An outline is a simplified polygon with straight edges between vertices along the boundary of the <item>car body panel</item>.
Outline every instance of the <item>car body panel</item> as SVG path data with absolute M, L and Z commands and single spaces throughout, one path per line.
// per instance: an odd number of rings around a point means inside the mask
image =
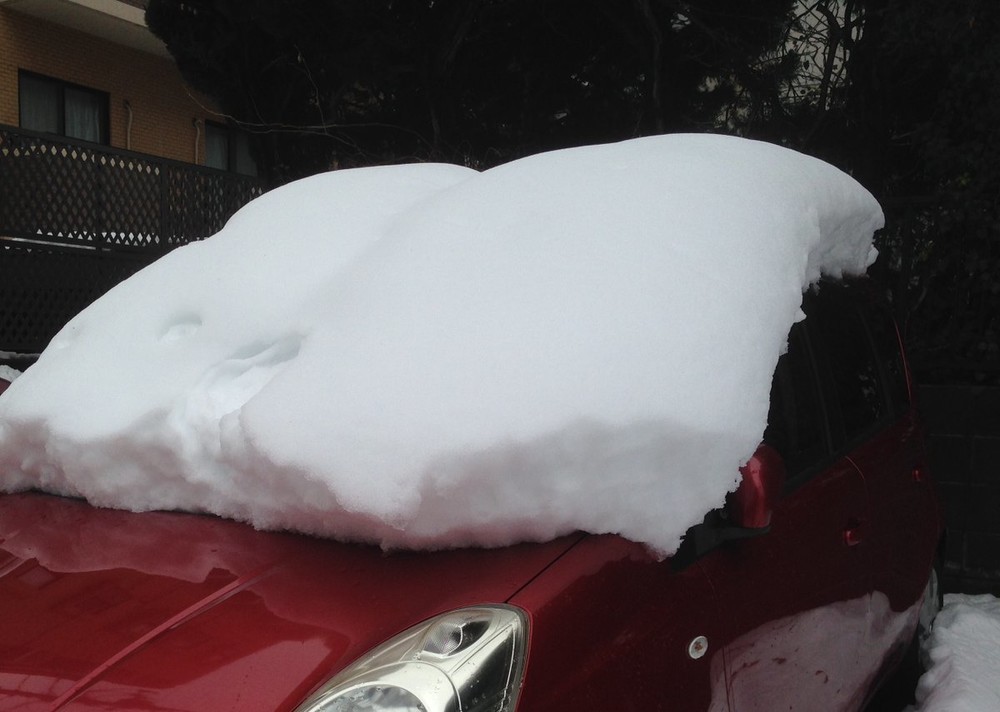
M 528 665 L 519 710 L 614 710 L 622 712 L 669 708 L 681 701 L 679 709 L 728 710 L 721 646 L 725 624 L 719 615 L 711 582 L 697 563 L 677 572 L 669 559 L 660 561 L 642 546 L 611 535 L 585 538 L 510 601 L 530 612 L 532 637 Z M 693 658 L 688 650 L 695 639 L 704 638 L 708 648 L 701 657 Z
M 291 710 L 330 675 L 406 628 L 450 609 L 506 602 L 523 609 L 529 619 L 527 663 L 517 712 L 664 709 L 752 712 L 778 709 L 847 711 L 860 709 L 899 660 L 915 628 L 925 589 L 941 541 L 942 521 L 897 333 L 854 310 L 852 298 L 834 288 L 828 294 L 854 321 L 821 310 L 791 331 L 785 368 L 779 363 L 764 446 L 784 454 L 758 473 L 763 502 L 745 527 L 732 503 L 706 515 L 673 558 L 661 560 L 642 545 L 613 535 L 576 534 L 550 542 L 493 549 L 385 553 L 373 547 L 254 530 L 245 524 L 194 514 L 100 510 L 81 501 L 34 493 L 0 495 L 0 709 L 161 712 Z M 895 374 L 882 362 L 845 375 L 843 366 L 861 343 L 896 353 Z M 856 337 L 830 337 L 824 318 L 835 328 L 855 328 Z
M 854 709 L 858 701 L 850 698 L 868 671 L 861 668 L 858 651 L 864 647 L 869 618 L 871 582 L 869 554 L 865 546 L 848 544 L 845 532 L 864 526 L 869 516 L 864 480 L 850 462 L 842 459 L 781 498 L 774 510 L 770 531 L 762 536 L 732 543 L 702 560 L 717 592 L 721 613 L 727 620 L 726 658 L 733 710 L 812 709 L 837 710 Z M 822 661 L 808 651 L 822 649 Z
M 385 553 L 374 547 L 342 544 L 298 535 L 260 532 L 240 523 L 200 515 L 162 512 L 134 513 L 92 507 L 85 502 L 35 493 L 0 496 L 0 653 L 0 699 L 18 701 L 18 709 L 265 710 L 288 709 L 336 670 L 387 638 L 432 615 L 465 605 L 506 600 L 573 544 L 577 537 L 489 550 Z
M 866 651 L 879 651 L 881 657 L 870 661 L 873 679 L 881 679 L 883 670 L 890 670 L 901 661 L 914 635 L 929 574 L 939 555 L 943 518 L 929 473 L 921 429 L 915 411 L 911 410 L 898 421 L 852 451 L 850 458 L 865 475 L 873 515 L 867 545 L 871 553 L 873 578 L 873 614 Z
M 938 529 L 927 524 L 940 521 L 941 515 L 930 478 L 921 433 L 914 413 L 908 413 L 896 423 L 854 450 L 849 457 L 864 474 L 874 514 L 869 543 L 873 556 L 874 588 L 886 594 L 894 610 L 905 610 L 912 606 L 922 594 L 926 583 L 926 569 L 936 553 L 939 533 Z

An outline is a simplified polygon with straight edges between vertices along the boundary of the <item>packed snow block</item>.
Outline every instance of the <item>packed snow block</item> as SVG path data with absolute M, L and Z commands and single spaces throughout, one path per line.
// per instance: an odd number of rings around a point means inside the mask
M 917 708 L 920 712 L 976 712 L 1000 709 L 1000 604 L 1000 600 L 990 595 L 947 594 L 944 598 L 944 607 L 935 619 L 932 631 L 922 645 L 922 656 L 929 668 L 919 680 L 915 693 Z
M 687 529 L 724 501 L 764 434 L 772 375 L 807 288 L 821 278 L 863 274 L 876 256 L 871 237 L 884 221 L 876 200 L 851 177 L 821 161 L 774 145 L 722 136 L 668 135 L 531 156 L 487 171 L 431 163 L 334 171 L 276 189 L 243 207 L 215 237 L 176 250 L 108 292 L 60 331 L 38 361 L 0 398 L 0 489 L 38 488 L 85 497 L 94 504 L 135 510 L 190 509 L 240 519 L 262 528 L 288 529 L 393 547 L 499 546 L 574 532 L 617 533 L 669 555 Z

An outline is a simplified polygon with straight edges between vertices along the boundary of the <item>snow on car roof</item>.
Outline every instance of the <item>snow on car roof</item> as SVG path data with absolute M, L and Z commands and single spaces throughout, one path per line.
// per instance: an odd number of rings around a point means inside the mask
M 217 236 L 173 251 L 102 297 L 70 322 L 0 400 L 0 490 L 36 488 L 84 497 L 96 505 L 138 510 L 179 509 L 210 512 L 271 528 L 416 549 L 543 540 L 575 530 L 619 533 L 668 555 L 685 531 L 734 488 L 765 427 L 771 376 L 808 285 L 825 275 L 861 274 L 874 259 L 872 233 L 882 225 L 882 212 L 871 195 L 846 174 L 816 159 L 766 143 L 713 135 L 667 135 L 535 155 L 483 172 L 439 163 L 375 167 L 328 172 L 277 189 L 243 207 Z

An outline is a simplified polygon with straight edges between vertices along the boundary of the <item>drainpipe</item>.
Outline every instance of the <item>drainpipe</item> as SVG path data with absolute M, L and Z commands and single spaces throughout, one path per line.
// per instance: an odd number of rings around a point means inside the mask
M 131 150 L 132 146 L 131 141 L 131 137 L 133 118 L 133 114 L 130 102 L 126 99 L 124 102 L 124 107 L 127 112 L 126 135 L 126 149 Z
M 194 163 L 199 165 L 199 155 L 201 131 L 201 119 L 195 118 L 191 121 L 196 130 L 194 145 Z

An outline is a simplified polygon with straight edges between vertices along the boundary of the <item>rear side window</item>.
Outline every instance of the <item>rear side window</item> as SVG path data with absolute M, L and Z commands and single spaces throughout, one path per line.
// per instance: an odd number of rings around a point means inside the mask
M 799 323 L 794 326 L 790 332 L 787 352 L 780 358 L 773 378 L 768 426 L 763 441 L 776 448 L 783 457 L 788 476 L 792 478 L 820 461 L 828 450 L 820 395 L 803 325 Z
M 885 310 L 873 310 L 866 318 L 883 371 L 883 381 L 890 406 L 894 415 L 899 416 L 909 409 L 909 393 L 904 362 L 894 321 Z
M 810 319 L 810 337 L 823 358 L 834 414 L 839 413 L 842 430 L 839 441 L 851 441 L 868 432 L 888 414 L 880 385 L 879 364 L 860 313 L 853 303 L 835 292 L 818 299 Z

